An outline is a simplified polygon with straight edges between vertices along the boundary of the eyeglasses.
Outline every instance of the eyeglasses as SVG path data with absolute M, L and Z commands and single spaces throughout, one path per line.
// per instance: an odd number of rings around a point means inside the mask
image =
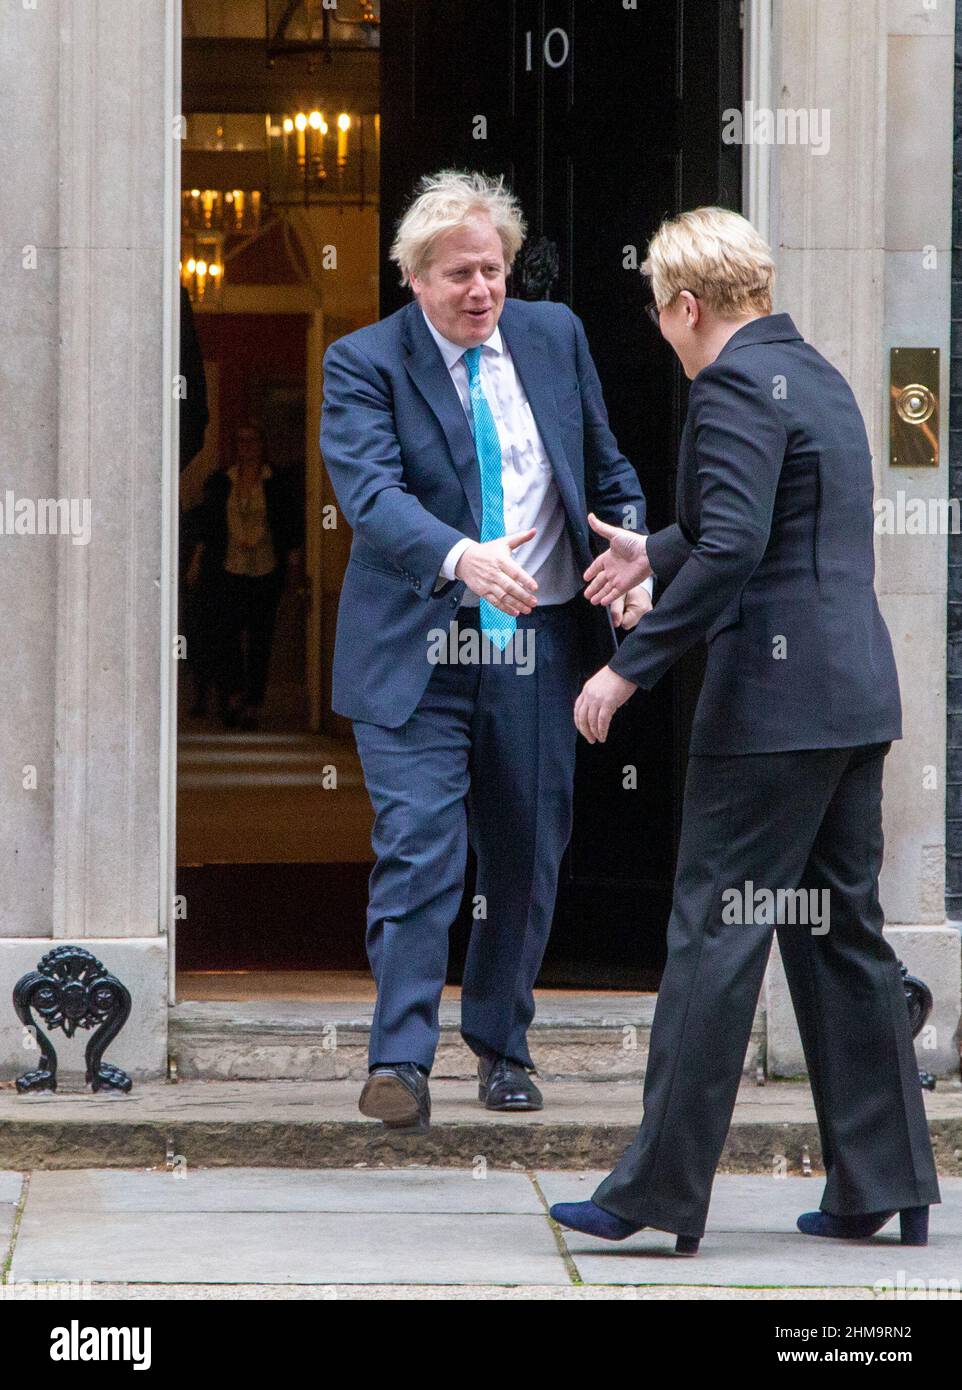
M 660 329 L 660 310 L 656 302 L 653 300 L 645 307 L 645 312 L 653 324 Z M 692 298 L 698 299 L 697 295 L 690 291 L 685 292 L 692 294 Z

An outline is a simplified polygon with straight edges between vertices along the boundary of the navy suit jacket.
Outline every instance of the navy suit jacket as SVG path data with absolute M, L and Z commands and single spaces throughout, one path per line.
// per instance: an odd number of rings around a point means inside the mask
M 655 578 L 666 587 L 653 608 L 627 636 L 609 665 L 637 685 L 648 689 L 699 639 L 708 639 L 706 672 L 694 720 L 690 749 L 693 754 L 733 754 L 853 746 L 901 738 L 900 693 L 891 642 L 874 593 L 872 461 L 863 421 L 848 382 L 800 335 L 787 313 L 751 320 L 733 335 L 715 361 L 694 377 L 681 444 L 677 488 L 677 523 L 648 537 L 648 552 Z
M 480 472 L 471 428 L 453 381 L 415 300 L 389 317 L 337 340 L 325 352 L 321 450 L 342 511 L 353 530 L 351 553 L 340 596 L 331 698 L 335 711 L 352 719 L 398 728 L 412 714 L 430 678 L 428 632 L 450 625 L 466 589 L 459 579 L 435 589 L 443 559 L 461 536 L 479 539 L 481 522 Z M 613 524 L 625 525 L 626 515 L 645 534 L 646 503 L 634 470 L 619 450 L 609 426 L 600 384 L 580 319 L 563 303 L 506 299 L 498 324 L 527 396 L 559 489 L 576 560 L 582 572 L 592 560 L 586 516 L 589 509 Z M 608 611 L 582 603 L 582 667 L 587 673 L 606 663 L 617 647 Z

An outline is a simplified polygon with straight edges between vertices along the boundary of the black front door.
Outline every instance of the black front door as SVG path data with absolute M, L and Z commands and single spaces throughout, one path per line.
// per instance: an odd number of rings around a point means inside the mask
M 550 0 L 382 0 L 381 315 L 398 309 L 408 297 L 387 254 L 398 218 L 419 175 L 452 166 L 506 174 L 524 209 L 530 233 L 507 290 L 518 297 L 562 299 L 582 317 L 602 383 L 613 431 L 638 472 L 649 506 L 649 527 L 656 530 L 673 519 L 674 462 L 687 393 L 673 356 L 643 312 L 650 292 L 638 270 L 649 237 L 666 214 L 708 202 L 740 207 L 739 148 L 722 144 L 722 111 L 740 104 L 739 0 Z M 543 984 L 655 986 L 663 962 L 685 755 L 702 660 L 698 653 L 649 694 L 639 693 L 618 715 L 606 745 L 579 747 L 574 832 L 562 874 L 553 934 L 541 979 Z

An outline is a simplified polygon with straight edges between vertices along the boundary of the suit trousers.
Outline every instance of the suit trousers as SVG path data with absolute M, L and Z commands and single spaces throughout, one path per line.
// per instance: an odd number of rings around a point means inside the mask
M 592 1196 L 598 1206 L 640 1225 L 698 1236 L 704 1231 L 714 1176 L 729 1129 L 773 932 L 777 934 L 812 1088 L 826 1178 L 820 1209 L 835 1214 L 874 1212 L 941 1201 L 898 960 L 885 938 L 877 888 L 883 847 L 881 808 L 885 744 L 730 756 L 692 756 L 689 761 L 666 963 L 653 1020 L 641 1126 L 632 1144 Z
M 277 568 L 263 576 L 240 575 L 225 570 L 219 578 L 215 594 L 217 642 L 217 683 L 222 705 L 233 695 L 242 694 L 245 705 L 258 709 L 263 705 L 268 681 L 273 634 L 284 581 L 284 570 Z M 246 652 L 242 640 L 246 631 Z
M 519 618 L 514 661 L 492 661 L 490 643 L 480 635 L 478 608 L 461 608 L 448 632 L 447 659 L 436 662 L 424 694 L 409 720 L 396 729 L 355 720 L 353 728 L 375 819 L 372 841 L 377 859 L 370 878 L 366 945 L 378 992 L 369 1047 L 369 1064 L 413 1061 L 431 1069 L 439 1037 L 439 1005 L 447 971 L 449 931 L 463 899 L 468 841 L 477 856 L 475 907 L 461 991 L 461 1032 L 478 1056 L 504 1055 L 532 1068 L 526 1033 L 535 1011 L 533 989 L 550 932 L 560 863 L 571 832 L 576 732 L 572 715 L 581 675 L 576 604 L 584 602 L 580 595 L 568 604 L 547 605 Z M 465 637 L 475 641 L 481 660 L 466 660 Z

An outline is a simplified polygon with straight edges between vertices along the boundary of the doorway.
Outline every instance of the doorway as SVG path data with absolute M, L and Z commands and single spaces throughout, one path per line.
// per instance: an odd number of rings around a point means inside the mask
M 742 104 L 742 44 L 739 0 L 646 0 L 638 5 L 592 0 L 494 0 L 485 6 L 451 5 L 445 0 L 393 0 L 382 7 L 381 314 L 398 309 L 407 297 L 387 256 L 393 226 L 418 176 L 449 165 L 504 174 L 524 207 L 529 234 L 508 286 L 509 296 L 562 299 L 583 319 L 618 444 L 640 474 L 652 531 L 674 518 L 675 460 L 687 399 L 686 380 L 643 310 L 650 295 L 638 270 L 647 240 L 663 217 L 684 207 L 718 203 L 741 210 L 741 149 L 722 142 L 722 111 Z M 555 920 L 541 978 L 546 984 L 656 988 L 663 963 L 688 737 L 704 661 L 697 651 L 650 693 L 641 693 L 622 709 L 604 745 L 579 743 L 573 838 L 564 863 Z M 468 921 L 458 928 L 463 949 Z
M 206 399 L 203 422 L 181 419 L 180 542 L 178 631 L 186 640 L 178 670 L 177 866 L 177 964 L 179 973 L 363 969 L 363 899 L 370 862 L 371 815 L 349 726 L 330 711 L 329 692 L 337 598 L 351 540 L 323 471 L 318 445 L 324 351 L 331 340 L 378 317 L 378 54 L 358 35 L 347 0 L 319 35 L 313 27 L 318 7 L 183 0 L 180 278 L 182 290 L 182 372 L 187 378 L 187 402 L 197 402 L 183 348 L 193 340 Z M 256 437 L 266 467 L 260 529 L 232 512 L 239 437 Z M 273 612 L 268 603 L 271 559 L 278 562 Z
M 648 0 L 636 8 L 593 0 L 494 0 L 482 7 L 441 0 L 385 0 L 377 7 L 338 5 L 341 28 L 313 31 L 304 5 L 284 4 L 265 33 L 265 6 L 184 0 L 184 111 L 200 142 L 184 149 L 183 202 L 211 191 L 259 193 L 259 214 L 270 226 L 242 250 L 220 242 L 226 271 L 219 286 L 189 286 L 208 382 L 210 421 L 188 481 L 197 497 L 209 471 L 225 461 L 230 422 L 253 414 L 275 428 L 269 444 L 303 472 L 304 576 L 279 607 L 263 726 L 246 733 L 180 723 L 177 886 L 189 909 L 177 926 L 179 970 L 365 972 L 364 911 L 370 862 L 370 812 L 348 725 L 329 710 L 330 668 L 339 588 L 350 541 L 317 452 L 321 357 L 328 342 L 400 307 L 407 298 L 386 255 L 397 219 L 419 175 L 449 165 L 505 173 L 523 204 L 530 231 L 507 292 L 522 298 L 562 298 L 583 318 L 618 443 L 639 472 L 654 530 L 673 518 L 674 462 L 686 401 L 685 381 L 644 313 L 646 286 L 638 271 L 647 239 L 665 214 L 703 202 L 741 208 L 741 150 L 722 143 L 722 111 L 742 104 L 742 48 L 738 0 Z M 663 961 L 688 729 L 702 674 L 697 653 L 649 695 L 626 706 L 607 744 L 579 749 L 574 826 L 541 984 L 555 987 L 656 989 Z M 462 913 L 452 932 L 451 980 L 457 982 L 470 924 L 470 876 Z M 182 703 L 194 694 L 181 669 Z M 377 28 L 359 23 L 373 7 Z

